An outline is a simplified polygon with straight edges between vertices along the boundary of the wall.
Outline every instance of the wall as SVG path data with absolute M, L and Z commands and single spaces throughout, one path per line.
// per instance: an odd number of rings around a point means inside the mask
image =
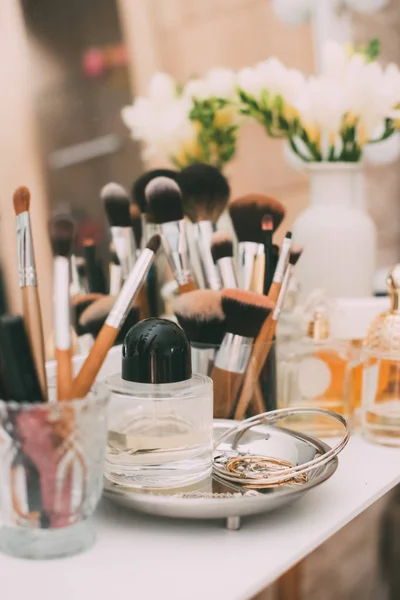
M 267 0 L 118 0 L 123 31 L 130 50 L 131 62 L 131 80 L 135 94 L 145 93 L 151 75 L 157 70 L 166 70 L 182 81 L 193 75 L 202 73 L 212 66 L 223 66 L 237 69 L 251 64 L 275 54 L 287 64 L 310 73 L 313 69 L 312 42 L 309 26 L 291 29 L 276 20 L 272 12 L 271 2 Z M 262 191 L 275 195 L 284 202 L 288 210 L 288 224 L 308 202 L 308 179 L 287 165 L 283 159 L 281 142 L 267 139 L 261 128 L 255 125 L 249 125 L 242 131 L 238 156 L 230 166 L 228 171 L 235 196 L 250 191 Z

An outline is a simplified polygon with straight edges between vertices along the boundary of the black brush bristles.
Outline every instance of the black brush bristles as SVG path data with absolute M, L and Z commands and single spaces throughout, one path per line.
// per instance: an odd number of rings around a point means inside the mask
M 132 188 L 132 198 L 133 202 L 137 203 L 142 213 L 145 214 L 148 222 L 153 222 L 153 216 L 148 206 L 145 191 L 148 184 L 154 179 L 158 177 L 167 177 L 176 181 L 178 175 L 177 171 L 169 169 L 154 169 L 146 172 L 137 179 Z
M 277 230 L 285 215 L 285 207 L 276 199 L 263 194 L 250 194 L 237 198 L 228 204 L 228 208 L 239 243 L 249 241 L 259 243 L 263 243 L 263 231 L 262 227 L 263 219 L 268 215 L 272 216 L 273 226 L 273 231 Z
M 103 202 L 108 221 L 111 227 L 131 227 L 130 206 L 130 200 L 127 191 L 120 185 L 116 183 L 107 183 L 102 189 L 100 195 L 101 199 Z
M 54 216 L 49 223 L 49 235 L 54 256 L 62 256 L 67 258 L 71 255 L 74 241 L 75 224 L 72 218 L 68 216 Z
M 211 241 L 211 252 L 214 262 L 217 263 L 217 261 L 223 258 L 230 257 L 232 258 L 234 254 L 233 249 L 233 241 L 231 236 L 229 233 L 221 232 L 217 232 L 212 235 Z
M 139 205 L 135 203 L 131 203 L 129 210 L 130 210 L 131 225 L 133 230 L 135 240 L 137 249 L 140 249 L 142 240 L 143 233 L 142 220 L 142 214 Z
M 201 163 L 195 163 L 185 168 L 179 173 L 178 182 L 182 191 L 184 212 L 192 222 L 197 222 L 206 220 L 216 223 L 219 218 L 226 207 L 230 194 L 230 188 L 227 180 L 220 170 L 213 166 Z
M 179 324 L 185 332 L 193 346 L 201 346 L 220 345 L 225 333 L 225 317 L 221 305 L 221 292 L 212 290 L 197 290 L 180 296 L 173 302 L 173 309 Z
M 160 247 L 161 243 L 161 236 L 158 234 L 154 234 L 147 243 L 146 248 L 150 250 L 156 254 L 158 251 Z
M 293 265 L 294 266 L 296 265 L 301 256 L 303 251 L 303 247 L 301 246 L 292 246 L 289 256 L 289 263 Z
M 274 307 L 273 302 L 263 295 L 237 289 L 227 289 L 222 291 L 222 309 L 226 318 L 226 328 L 227 332 L 244 337 L 251 338 L 256 338 L 264 322 Z
M 158 224 L 179 221 L 184 218 L 182 203 L 182 196 L 181 191 L 177 183 L 169 177 L 157 177 L 150 182 L 147 186 L 145 192 L 148 204 L 151 212 L 154 218 L 154 222 Z

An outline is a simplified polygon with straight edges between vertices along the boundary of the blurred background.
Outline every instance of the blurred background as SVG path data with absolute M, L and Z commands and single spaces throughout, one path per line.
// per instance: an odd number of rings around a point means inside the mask
M 78 222 L 81 237 L 89 234 L 105 246 L 107 227 L 99 197 L 99 189 L 109 181 L 116 181 L 129 188 L 147 166 L 142 162 L 140 149 L 121 120 L 121 108 L 146 92 L 150 78 L 157 71 L 166 71 L 182 82 L 215 66 L 238 69 L 273 56 L 309 75 L 317 69 L 320 43 L 328 36 L 344 41 L 350 35 L 354 43 L 363 43 L 373 37 L 379 37 L 382 44 L 381 60 L 400 63 L 400 1 L 357 0 L 333 11 L 334 0 L 318 0 L 326 12 L 311 18 L 293 10 L 296 0 L 281 3 L 270 0 L 53 0 L 0 0 L 0 155 L 0 252 L 6 298 L 9 306 L 18 307 L 17 261 L 12 193 L 18 185 L 25 184 L 32 189 L 32 214 L 41 291 L 42 311 L 48 320 L 45 326 L 48 332 L 51 321 L 51 260 L 46 231 L 49 212 L 71 210 Z M 281 199 L 288 211 L 288 226 L 308 202 L 308 178 L 292 168 L 284 158 L 281 142 L 269 139 L 254 123 L 243 128 L 237 156 L 227 169 L 233 196 L 252 191 L 264 192 Z M 362 550 L 362 561 L 357 566 L 343 556 L 347 544 L 333 545 L 331 554 L 323 554 L 325 567 L 311 568 L 305 582 L 308 587 L 306 598 L 369 598 L 372 588 L 377 585 L 377 543 L 375 506 L 373 515 L 348 535 Z M 369 166 L 367 173 L 369 210 L 377 225 L 379 236 L 379 265 L 396 263 L 400 248 L 400 164 L 396 161 L 387 165 Z M 327 577 L 329 561 L 342 576 L 330 577 L 328 589 L 321 595 L 320 577 Z M 298 0 L 298 7 L 308 3 Z

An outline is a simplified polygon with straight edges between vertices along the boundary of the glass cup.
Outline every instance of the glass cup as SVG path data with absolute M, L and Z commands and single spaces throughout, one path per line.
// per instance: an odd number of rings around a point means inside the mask
M 390 446 L 400 446 L 400 354 L 392 352 L 386 352 L 370 351 L 365 349 L 362 353 L 362 391 L 361 422 L 362 432 L 365 437 L 371 441 Z
M 8 402 L 0 401 L 0 504 L 2 512 L 2 525 L 0 529 L 0 551 L 13 556 L 35 559 L 47 559 L 73 555 L 83 551 L 93 544 L 95 535 L 92 516 L 102 493 L 104 460 L 107 436 L 106 406 L 108 399 L 108 391 L 105 385 L 96 384 L 86 398 L 77 400 L 36 404 Z M 56 391 L 49 389 L 50 397 L 54 397 Z

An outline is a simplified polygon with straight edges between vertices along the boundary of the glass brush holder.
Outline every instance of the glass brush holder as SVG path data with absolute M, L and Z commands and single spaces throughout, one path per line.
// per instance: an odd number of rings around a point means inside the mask
M 0 401 L 0 503 L 2 510 L 2 526 L 0 530 L 0 550 L 4 553 L 23 558 L 46 559 L 73 555 L 91 546 L 94 540 L 94 527 L 92 523 L 92 516 L 102 493 L 103 473 L 107 431 L 106 410 L 108 391 L 105 386 L 96 384 L 86 398 L 76 400 L 35 404 Z M 50 397 L 55 395 L 55 390 L 49 388 Z
M 128 487 L 146 490 L 158 490 L 188 486 L 209 476 L 212 468 L 213 390 L 211 379 L 205 375 L 193 374 L 191 368 L 190 345 L 184 332 L 175 324 L 168 320 L 152 318 L 141 322 L 130 330 L 123 344 L 122 373 L 108 378 L 107 383 L 111 393 L 110 420 L 106 458 L 105 475 L 111 482 Z

